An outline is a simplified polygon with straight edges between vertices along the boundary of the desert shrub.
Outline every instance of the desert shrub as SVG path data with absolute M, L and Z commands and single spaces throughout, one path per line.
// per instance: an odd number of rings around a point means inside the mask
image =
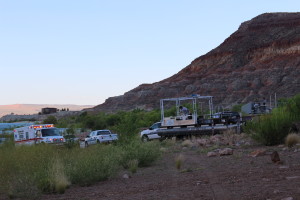
M 258 121 L 255 121 L 248 123 L 245 129 L 247 133 L 250 133 L 253 138 L 262 143 L 266 145 L 274 145 L 282 143 L 287 135 L 289 131 L 289 127 L 290 127 L 294 119 L 294 116 L 289 113 L 285 112 L 282 108 L 279 108 L 271 114 L 269 115 L 265 115 L 260 117 Z
M 235 104 L 237 105 L 233 105 L 231 111 L 237 112 L 241 112 L 241 107 L 242 109 L 243 104 Z
M 233 129 L 228 129 L 223 133 L 224 139 L 226 144 L 231 145 L 235 144 L 237 135 L 236 136 L 236 131 Z
M 41 123 L 46 124 L 57 124 L 57 122 L 58 122 L 56 117 L 51 115 L 52 116 L 49 116 Z
M 271 114 L 264 115 L 253 121 L 247 124 L 245 128 L 246 133 L 250 134 L 253 138 L 262 143 L 266 145 L 274 145 L 279 144 L 284 142 L 284 140 L 290 131 L 292 125 L 294 121 L 300 120 L 300 95 L 296 95 L 296 96 L 290 99 L 289 100 L 286 105 L 277 108 L 273 110 Z
M 2 189 L 6 189 L 5 194 L 12 196 L 19 197 L 22 193 L 26 198 L 28 190 L 34 196 L 35 193 L 33 191 L 41 191 L 45 192 L 54 191 L 54 190 L 51 186 L 51 182 L 49 174 L 50 164 L 50 159 L 53 155 L 54 151 L 52 150 L 53 146 L 43 145 L 38 145 L 34 146 L 25 146 L 0 148 L 0 157 L 1 161 L 0 166 L 0 183 Z M 8 183 L 5 187 L 2 185 Z
M 299 135 L 295 133 L 290 133 L 292 134 L 288 134 L 285 140 L 285 144 L 289 147 L 292 147 L 298 143 L 300 143 L 300 137 Z
M 90 185 L 96 182 L 105 180 L 115 175 L 119 168 L 119 164 L 121 157 L 121 153 L 118 148 L 112 145 L 94 145 L 84 149 L 76 148 L 71 149 L 68 154 L 64 154 L 64 157 L 66 173 L 70 180 L 74 184 L 78 184 L 83 186 Z
M 175 165 L 177 170 L 180 170 L 182 167 L 184 160 L 184 156 L 181 154 L 180 154 L 176 156 L 175 159 Z
M 143 143 L 137 138 L 128 143 L 127 145 L 123 145 L 120 147 L 123 153 L 121 163 L 124 168 L 129 168 L 128 163 L 128 161 L 133 160 L 137 160 L 138 162 L 138 166 L 141 167 L 145 167 L 151 165 L 153 162 L 159 158 L 161 154 L 160 150 L 160 146 L 159 142 L 155 141 L 144 143 Z
M 64 144 L 65 147 L 70 149 L 71 148 L 75 148 L 79 146 L 80 144 L 80 142 L 78 138 L 76 140 L 76 136 L 74 135 L 66 135 L 63 137 L 67 140 L 66 141 Z
M 71 126 L 71 127 L 66 129 L 67 136 L 68 135 L 74 135 L 75 131 L 75 130 L 73 126 Z
M 106 123 L 108 127 L 111 127 L 117 125 L 121 120 L 121 116 L 120 116 L 116 114 L 110 114 L 112 115 L 108 115 L 106 119 Z
M 61 158 L 60 160 L 58 156 L 54 158 L 53 159 L 51 163 L 52 165 L 49 172 L 51 174 L 49 174 L 51 182 L 51 188 L 53 188 L 55 192 L 62 193 L 64 193 L 67 188 L 70 184 L 70 181 L 69 181 L 67 176 L 66 175 L 63 163 L 62 164 Z
M 129 171 L 132 173 L 136 173 L 138 168 L 138 163 L 139 163 L 137 159 L 133 159 L 135 160 L 129 160 L 127 164 L 128 166 Z
M 48 145 L 37 145 L 35 146 L 24 146 L 8 148 L 0 148 L 0 194 L 5 194 L 11 197 L 18 197 L 27 198 L 44 193 L 54 192 L 63 193 L 70 184 L 88 185 L 98 181 L 104 180 L 114 175 L 120 167 L 120 158 L 121 154 L 117 147 L 110 145 L 96 145 L 86 149 L 75 148 L 69 149 L 60 146 L 60 147 Z
M 184 140 L 181 145 L 184 147 L 192 147 L 194 145 L 192 141 L 190 140 Z

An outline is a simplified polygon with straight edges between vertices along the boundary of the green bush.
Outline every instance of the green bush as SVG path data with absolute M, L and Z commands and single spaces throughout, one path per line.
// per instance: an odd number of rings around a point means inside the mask
M 57 124 L 57 122 L 58 122 L 56 117 L 54 116 L 49 116 L 41 123 L 46 124 Z
M 133 160 L 137 160 L 138 162 L 138 166 L 141 167 L 146 167 L 150 165 L 156 160 L 158 159 L 161 153 L 159 149 L 160 145 L 158 141 L 154 141 L 146 143 L 141 142 L 139 139 L 134 139 L 126 145 L 120 147 L 123 153 L 121 163 L 124 168 L 128 168 L 131 166 L 128 166 L 128 161 Z
M 241 107 L 242 109 L 243 104 L 237 104 L 233 106 L 231 110 L 235 112 L 241 112 Z
M 108 179 L 110 177 L 114 176 L 120 167 L 119 165 L 121 153 L 117 147 L 110 145 L 94 145 L 84 149 L 72 149 L 69 153 L 65 155 L 64 159 L 65 163 L 66 172 L 70 180 L 74 184 L 78 184 L 82 186 L 90 185 L 96 182 Z
M 102 112 L 97 114 L 92 114 L 85 112 L 81 113 L 79 116 L 67 117 L 63 119 L 60 119 L 56 126 L 64 128 L 81 128 L 94 130 L 101 129 L 110 129 L 122 136 L 122 134 L 127 136 L 137 134 L 141 127 L 148 127 L 155 122 L 160 120 L 160 110 L 147 111 L 136 109 L 128 112 L 121 111 L 113 114 L 107 114 Z
M 300 120 L 300 95 L 296 95 L 296 96 L 288 100 L 287 104 L 283 106 L 277 108 L 272 111 L 272 114 L 263 115 L 249 123 L 248 122 L 245 128 L 246 133 L 250 134 L 253 138 L 262 143 L 266 145 L 274 145 L 283 143 L 286 137 L 290 131 L 293 122 Z

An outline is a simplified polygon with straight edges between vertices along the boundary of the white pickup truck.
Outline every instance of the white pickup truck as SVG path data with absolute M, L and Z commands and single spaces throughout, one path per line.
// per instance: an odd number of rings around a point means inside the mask
M 161 126 L 161 122 L 157 122 L 152 125 L 152 126 L 147 129 L 140 132 L 140 136 L 142 141 L 144 142 L 154 139 L 158 139 L 162 138 L 156 133 L 159 129 L 160 131 Z
M 94 130 L 96 131 L 92 131 L 89 135 L 86 136 L 85 141 L 85 147 L 86 147 L 93 144 L 102 143 L 109 143 L 113 141 L 118 140 L 118 135 L 116 134 L 111 133 L 111 131 L 109 130 Z

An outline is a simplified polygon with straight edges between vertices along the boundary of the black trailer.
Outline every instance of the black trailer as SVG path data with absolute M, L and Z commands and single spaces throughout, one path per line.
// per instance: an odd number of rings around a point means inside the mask
M 207 135 L 211 135 L 220 134 L 224 132 L 225 131 L 231 130 L 238 134 L 242 131 L 241 130 L 240 123 L 236 123 L 238 124 L 224 125 L 206 126 L 196 127 L 176 128 L 169 129 L 167 128 L 161 128 L 155 132 L 159 135 L 159 136 L 163 138 L 180 137 L 198 136 Z

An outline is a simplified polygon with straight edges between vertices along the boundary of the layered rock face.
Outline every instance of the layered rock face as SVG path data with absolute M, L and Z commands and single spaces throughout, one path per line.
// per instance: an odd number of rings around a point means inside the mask
M 129 110 L 137 108 L 148 110 L 159 108 L 159 100 L 163 98 L 169 98 L 187 96 L 194 94 L 214 96 L 214 104 L 217 105 L 229 106 L 242 103 L 247 103 L 256 99 L 268 98 L 271 95 L 276 94 L 278 98 L 285 97 L 290 97 L 300 92 L 300 13 L 267 13 L 258 16 L 249 21 L 242 23 L 237 31 L 235 32 L 218 47 L 206 54 L 197 58 L 189 65 L 173 76 L 162 81 L 151 84 L 144 84 L 120 96 L 108 98 L 104 103 L 93 108 L 94 111 L 115 112 L 121 110 Z

